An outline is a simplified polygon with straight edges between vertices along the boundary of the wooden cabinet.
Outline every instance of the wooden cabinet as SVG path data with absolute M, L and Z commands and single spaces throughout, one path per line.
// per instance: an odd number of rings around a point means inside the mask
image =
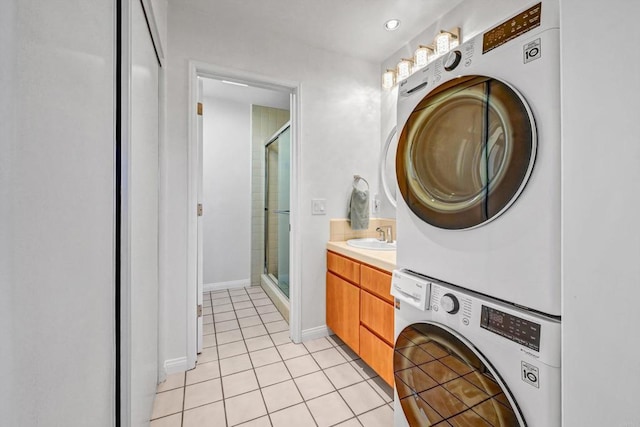
M 326 280 L 327 292 L 326 310 L 327 324 L 340 338 L 389 384 L 393 387 L 393 348 L 394 320 L 393 297 L 389 294 L 391 282 L 391 274 L 353 259 L 328 251 L 327 256 L 327 276 Z
M 327 325 L 348 345 L 357 353 L 359 349 L 359 314 L 357 310 L 360 303 L 360 288 L 342 279 L 331 272 L 327 272 L 326 277 L 326 291 L 327 301 L 331 301 L 331 304 L 327 304 L 326 317 Z

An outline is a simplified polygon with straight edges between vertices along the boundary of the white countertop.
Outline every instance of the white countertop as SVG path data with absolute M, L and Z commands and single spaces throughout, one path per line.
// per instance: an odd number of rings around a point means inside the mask
M 339 254 L 373 266 L 390 273 L 396 268 L 396 251 L 380 251 L 357 248 L 350 246 L 344 241 L 339 241 L 331 242 L 331 241 L 327 243 L 327 249 Z

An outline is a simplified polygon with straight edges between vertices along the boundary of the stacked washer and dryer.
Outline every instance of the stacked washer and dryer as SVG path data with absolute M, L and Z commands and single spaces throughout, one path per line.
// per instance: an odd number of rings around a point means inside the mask
M 533 4 L 466 42 L 400 83 L 398 98 L 398 138 L 396 168 L 398 190 L 402 195 L 397 204 L 398 268 L 393 274 L 392 293 L 396 299 L 394 368 L 396 389 L 395 426 L 512 426 L 553 427 L 561 425 L 560 380 L 560 144 L 559 23 L 557 2 Z

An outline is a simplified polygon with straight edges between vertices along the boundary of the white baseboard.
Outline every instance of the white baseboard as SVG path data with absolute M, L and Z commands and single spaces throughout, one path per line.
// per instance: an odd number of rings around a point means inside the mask
M 332 331 L 325 325 L 317 327 L 308 329 L 302 331 L 301 338 L 303 342 L 306 341 L 328 336 L 332 334 Z
M 164 366 L 166 374 L 169 375 L 175 373 L 184 372 L 192 368 L 188 366 L 187 357 L 180 357 L 182 358 L 170 359 L 165 361 Z
M 222 282 L 219 282 L 203 284 L 203 291 L 208 292 L 221 290 L 247 287 L 251 286 L 251 282 L 250 278 L 246 279 Z

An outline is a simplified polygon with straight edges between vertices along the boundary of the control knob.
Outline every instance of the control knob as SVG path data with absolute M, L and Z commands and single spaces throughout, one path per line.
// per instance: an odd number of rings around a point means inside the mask
M 445 58 L 444 57 L 443 63 L 444 69 L 447 71 L 451 71 L 457 67 L 461 61 L 462 55 L 460 51 L 458 50 L 454 50 L 456 51 L 449 52 Z
M 450 314 L 456 314 L 459 310 L 459 302 L 457 298 L 453 294 L 447 293 L 441 297 L 440 301 L 440 305 L 443 310 Z

